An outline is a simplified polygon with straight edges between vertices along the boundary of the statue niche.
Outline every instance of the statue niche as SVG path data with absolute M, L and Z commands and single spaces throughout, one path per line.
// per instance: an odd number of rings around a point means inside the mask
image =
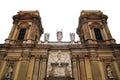
M 109 79 L 111 80 L 114 79 L 113 73 L 111 67 L 111 65 L 107 65 L 106 68 L 108 80 Z
M 3 80 L 12 80 L 13 70 L 13 64 L 9 64 L 6 72 L 3 78 Z

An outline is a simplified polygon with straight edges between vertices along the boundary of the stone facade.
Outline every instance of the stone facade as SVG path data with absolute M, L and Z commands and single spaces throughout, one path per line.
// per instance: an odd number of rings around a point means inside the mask
M 61 31 L 57 31 L 57 37 L 58 41 L 54 42 L 50 42 L 49 39 L 49 35 L 47 32 L 45 35 L 45 41 L 41 41 L 39 40 L 44 31 L 41 23 L 41 19 L 38 11 L 19 11 L 17 15 L 13 16 L 13 26 L 9 35 L 4 44 L 0 44 L 0 80 L 120 80 L 120 44 L 116 44 L 115 40 L 112 38 L 111 34 L 107 25 L 107 18 L 109 18 L 100 11 L 94 10 L 82 10 L 79 18 L 79 22 L 77 30 L 77 34 L 79 35 L 80 39 L 80 41 L 74 41 L 75 39 L 74 33 L 70 33 L 70 37 L 71 41 L 66 42 L 62 42 L 61 40 L 63 35 Z

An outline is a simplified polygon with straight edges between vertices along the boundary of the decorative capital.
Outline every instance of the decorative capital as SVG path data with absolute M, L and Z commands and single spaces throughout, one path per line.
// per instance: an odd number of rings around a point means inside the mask
M 98 56 L 97 54 L 91 54 L 90 56 L 90 60 L 93 61 L 97 61 L 98 59 L 97 60 Z
M 113 57 L 111 56 L 101 56 L 100 59 L 101 61 L 106 62 L 110 62 L 114 61 Z
M 6 52 L 7 51 L 0 51 L 0 59 L 2 59 L 7 55 Z

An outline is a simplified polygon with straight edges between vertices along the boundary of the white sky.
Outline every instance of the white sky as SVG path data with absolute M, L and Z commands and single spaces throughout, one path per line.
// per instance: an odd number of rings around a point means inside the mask
M 1 0 L 0 3 L 0 43 L 4 43 L 4 40 L 8 37 L 10 30 L 11 32 L 12 25 L 13 19 L 12 21 L 12 16 L 16 14 L 21 10 L 39 10 L 42 21 L 42 24 L 44 29 L 44 33 L 46 32 L 50 33 L 50 37 L 49 41 L 57 41 L 56 35 L 56 31 L 57 29 L 59 30 L 63 29 L 63 37 L 62 41 L 70 41 L 69 34 L 71 32 L 72 32 L 76 33 L 76 29 L 78 26 L 78 19 L 80 15 L 81 10 L 101 10 L 104 14 L 108 15 L 108 26 L 110 30 L 113 37 L 114 38 L 115 38 L 117 43 L 120 43 L 120 34 L 119 27 L 120 17 L 119 0 Z M 77 34 L 76 35 L 76 41 L 79 40 Z M 41 40 L 43 40 L 43 34 Z

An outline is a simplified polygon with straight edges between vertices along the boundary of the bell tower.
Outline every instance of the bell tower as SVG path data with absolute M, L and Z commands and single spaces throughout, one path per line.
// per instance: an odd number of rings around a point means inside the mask
M 14 15 L 13 18 L 13 26 L 11 31 L 8 37 L 8 39 L 6 39 L 5 43 L 13 44 L 24 43 L 29 44 L 33 44 L 38 41 L 39 41 L 40 38 L 43 32 L 42 24 L 41 23 L 41 19 L 38 11 L 21 11 L 16 14 L 18 15 Z
M 77 33 L 79 36 L 82 44 L 115 44 L 115 40 L 112 38 L 111 34 L 107 25 L 107 17 L 108 19 L 107 15 L 104 15 L 101 11 L 95 10 L 85 10 L 81 11 L 81 14 L 79 18 L 79 22 L 77 30 Z

